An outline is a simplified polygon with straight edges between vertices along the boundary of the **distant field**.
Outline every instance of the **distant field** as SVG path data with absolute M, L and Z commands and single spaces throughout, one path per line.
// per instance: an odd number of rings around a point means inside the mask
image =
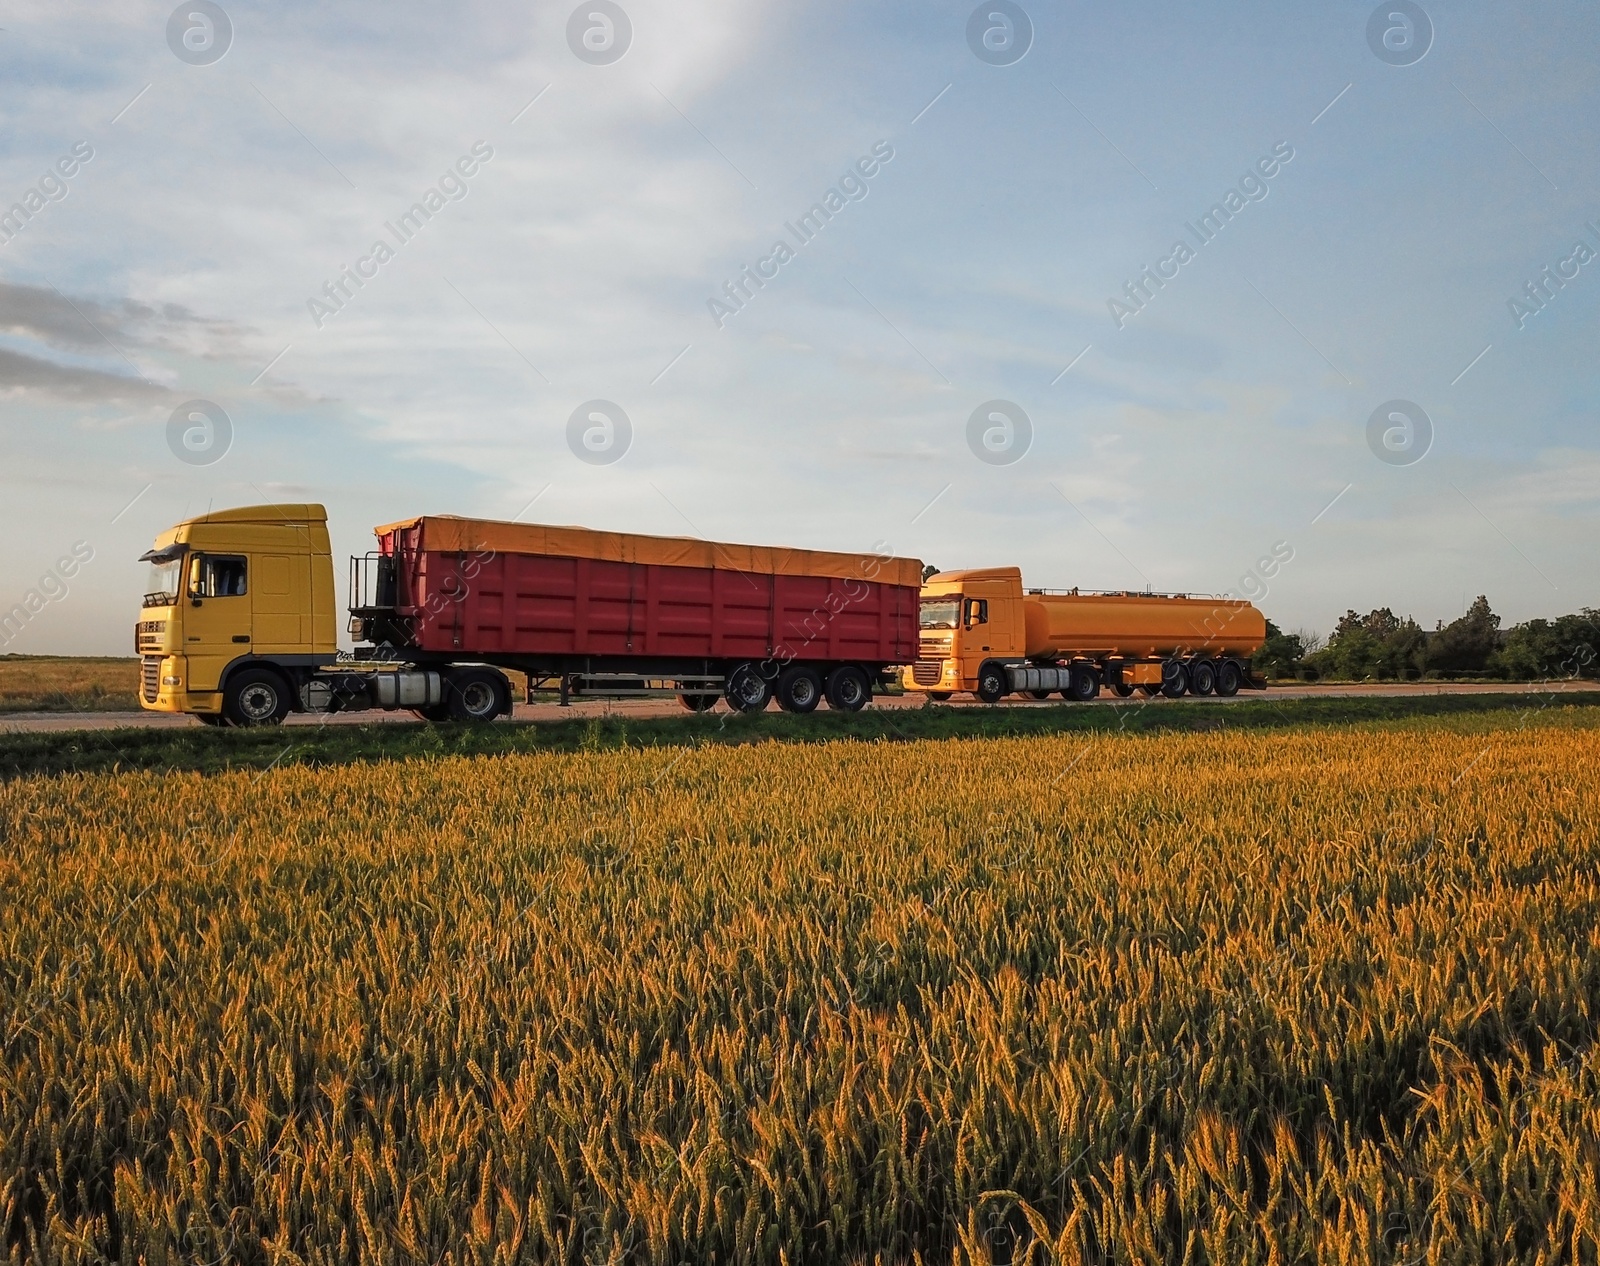
M 32 711 L 138 711 L 139 660 L 132 657 L 68 657 L 0 655 L 0 713 Z
M 448 755 L 460 741 L 538 742 L 557 726 L 351 728 L 375 751 L 353 763 L 289 766 L 295 733 L 204 733 L 207 754 L 259 752 L 259 769 L 22 775 L 0 785 L 0 1260 L 256 1262 L 684 1262 L 1593 1263 L 1600 1248 L 1600 784 L 1600 708 L 1506 706 L 1334 724 L 1329 710 L 1149 708 L 1150 732 L 1079 726 L 1006 738 L 989 729 L 1040 713 L 918 710 L 928 726 L 981 726 L 974 735 L 848 737 L 848 726 L 804 744 L 780 716 L 695 730 L 574 724 L 558 732 L 582 750 Z

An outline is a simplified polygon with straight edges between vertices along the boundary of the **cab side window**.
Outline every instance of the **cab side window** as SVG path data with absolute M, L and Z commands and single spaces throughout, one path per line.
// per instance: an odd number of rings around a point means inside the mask
M 215 556 L 207 555 L 201 560 L 199 597 L 215 597 L 242 596 L 247 593 L 247 559 L 241 556 Z

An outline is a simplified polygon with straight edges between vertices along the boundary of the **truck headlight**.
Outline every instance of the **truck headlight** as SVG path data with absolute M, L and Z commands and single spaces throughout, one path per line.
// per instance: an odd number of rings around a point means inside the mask
M 162 684 L 168 686 L 177 686 L 182 684 L 182 677 L 179 675 L 163 675 L 161 679 Z

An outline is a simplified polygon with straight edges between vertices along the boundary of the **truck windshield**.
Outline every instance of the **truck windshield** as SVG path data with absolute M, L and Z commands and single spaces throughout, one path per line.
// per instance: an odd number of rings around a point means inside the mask
M 920 603 L 919 627 L 926 629 L 952 629 L 956 627 L 960 600 L 952 598 L 925 599 Z
M 151 564 L 142 605 L 146 607 L 171 605 L 177 602 L 182 574 L 183 560 L 180 556 L 163 561 L 156 561 Z

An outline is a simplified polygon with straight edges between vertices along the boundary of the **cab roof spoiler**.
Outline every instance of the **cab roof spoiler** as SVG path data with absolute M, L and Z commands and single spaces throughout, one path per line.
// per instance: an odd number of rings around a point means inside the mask
M 181 557 L 190 548 L 185 544 L 173 544 L 166 546 L 149 550 L 138 559 L 142 562 L 164 563 L 173 561 Z

